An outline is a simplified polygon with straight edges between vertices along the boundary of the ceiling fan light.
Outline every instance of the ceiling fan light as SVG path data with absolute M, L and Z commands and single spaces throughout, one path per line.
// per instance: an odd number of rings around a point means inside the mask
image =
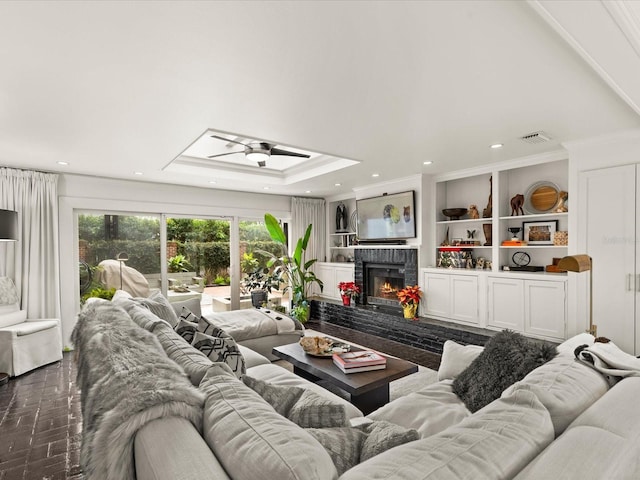
M 267 153 L 262 152 L 258 151 L 252 151 L 254 152 L 250 152 L 246 153 L 246 158 L 249 160 L 257 162 L 264 162 L 269 159 L 269 154 Z

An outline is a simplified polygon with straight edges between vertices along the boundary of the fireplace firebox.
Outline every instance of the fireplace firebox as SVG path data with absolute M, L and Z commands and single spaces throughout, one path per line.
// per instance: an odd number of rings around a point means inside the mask
M 365 283 L 367 303 L 372 304 L 392 306 L 397 306 L 398 301 L 397 296 L 397 292 L 402 289 L 405 285 L 404 265 L 390 264 L 365 263 L 364 267 L 366 279 Z
M 408 285 L 414 285 L 418 283 L 418 266 L 417 249 L 407 248 L 386 248 L 364 249 L 356 248 L 355 253 L 355 282 L 362 287 L 362 294 L 357 299 L 358 304 L 371 304 L 391 307 L 400 311 L 400 306 L 396 295 L 397 291 Z

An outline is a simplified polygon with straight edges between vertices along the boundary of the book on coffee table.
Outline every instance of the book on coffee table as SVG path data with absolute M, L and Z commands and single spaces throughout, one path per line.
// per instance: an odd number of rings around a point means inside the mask
M 368 350 L 361 351 L 357 351 L 333 354 L 333 361 L 344 373 L 352 373 L 364 371 L 382 369 L 386 367 L 386 358 L 376 352 Z
M 334 364 L 344 373 L 346 374 L 362 372 L 377 370 L 382 370 L 386 368 L 386 363 L 384 364 L 373 365 L 357 367 L 345 368 L 339 363 L 334 360 Z

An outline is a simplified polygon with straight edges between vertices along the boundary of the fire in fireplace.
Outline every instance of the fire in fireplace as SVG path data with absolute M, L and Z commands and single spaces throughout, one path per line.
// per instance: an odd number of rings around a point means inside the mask
M 380 264 L 370 263 L 364 265 L 366 280 L 365 282 L 367 303 L 372 304 L 398 306 L 397 292 L 405 286 L 405 272 L 404 265 L 396 264 Z

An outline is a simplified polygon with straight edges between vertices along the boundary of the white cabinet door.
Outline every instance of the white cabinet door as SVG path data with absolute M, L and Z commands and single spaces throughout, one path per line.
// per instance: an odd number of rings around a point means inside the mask
M 487 281 L 488 285 L 488 325 L 502 329 L 508 329 L 515 330 L 520 332 L 524 331 L 524 282 L 520 279 L 511 279 L 503 277 L 488 277 Z
M 336 286 L 341 282 L 354 282 L 354 266 L 352 263 L 351 265 L 341 266 L 335 266 L 335 281 L 337 294 L 338 298 L 340 295 L 339 291 Z
M 561 339 L 565 338 L 566 299 L 565 298 L 565 282 L 541 281 L 525 280 L 524 285 L 525 329 L 525 333 L 530 333 L 539 336 Z
M 427 316 L 449 317 L 450 313 L 450 304 L 451 300 L 450 285 L 450 275 L 444 274 L 425 273 L 424 278 L 424 291 L 423 314 Z
M 636 314 L 635 309 L 636 295 L 633 281 L 636 277 L 637 248 L 636 215 L 637 210 L 636 197 L 636 165 L 627 165 L 584 172 L 580 174 L 580 184 L 581 198 L 585 200 L 579 204 L 580 208 L 584 208 L 586 229 L 584 252 L 593 257 L 593 271 L 579 274 L 569 273 L 567 275 L 580 275 L 574 280 L 580 292 L 586 292 L 586 295 L 578 295 L 578 302 L 582 304 L 577 311 L 586 313 L 578 315 L 579 322 L 577 326 L 581 332 L 588 324 L 589 306 L 589 275 L 593 275 L 593 320 L 598 328 L 598 334 L 607 337 L 623 350 L 631 354 L 637 354 L 635 338 Z
M 450 279 L 451 283 L 450 290 L 450 315 L 452 319 L 474 324 L 478 324 L 478 277 L 469 275 L 453 275 Z
M 326 297 L 333 298 L 338 298 L 339 296 L 335 280 L 335 268 L 329 264 L 321 263 L 316 263 L 314 270 L 316 277 L 320 279 L 323 283 L 323 290 L 321 295 Z

